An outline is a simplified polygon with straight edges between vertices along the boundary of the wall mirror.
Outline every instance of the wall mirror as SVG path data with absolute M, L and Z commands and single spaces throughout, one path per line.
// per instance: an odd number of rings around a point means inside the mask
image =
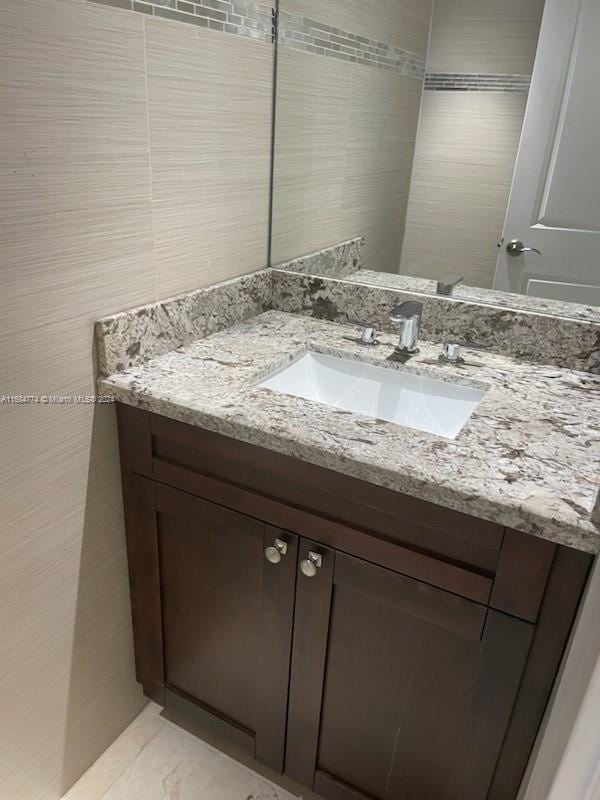
M 545 298 L 552 313 L 600 319 L 600 86 L 596 43 L 600 37 L 600 3 L 593 0 L 329 0 L 279 0 L 271 258 L 272 266 L 364 235 L 363 268 L 348 279 L 424 292 L 437 291 L 437 280 L 454 273 L 465 279 L 454 295 L 514 306 L 534 307 L 531 298 Z

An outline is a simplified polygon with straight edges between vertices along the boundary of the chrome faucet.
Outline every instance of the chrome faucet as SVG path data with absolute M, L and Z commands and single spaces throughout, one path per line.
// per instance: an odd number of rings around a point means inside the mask
M 397 353 L 409 355 L 418 353 L 418 343 L 422 312 L 423 308 L 422 304 L 414 301 L 407 301 L 392 308 L 389 318 L 394 327 L 398 329 L 399 335 L 399 341 L 395 348 Z
M 455 275 L 451 275 L 437 282 L 436 293 L 439 295 L 448 296 L 452 296 L 456 286 L 463 282 L 464 278 L 461 276 Z

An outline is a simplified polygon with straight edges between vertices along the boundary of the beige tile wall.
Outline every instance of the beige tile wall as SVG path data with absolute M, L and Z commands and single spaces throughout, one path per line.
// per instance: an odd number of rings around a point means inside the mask
M 359 235 L 366 235 L 365 262 L 374 269 L 397 271 L 399 261 L 422 84 L 417 80 L 376 68 L 284 47 L 279 50 L 275 159 L 272 263 L 279 263 Z M 325 4 L 310 0 L 282 0 L 281 10 L 313 19 L 423 54 L 426 48 L 431 3 L 414 0 L 367 2 L 339 0 Z
M 149 123 L 150 128 L 157 295 L 163 297 L 266 266 L 268 262 L 268 243 L 273 52 L 272 46 L 235 36 L 219 34 L 176 22 L 150 19 L 146 21 Z
M 532 70 L 545 0 L 435 0 L 430 46 L 427 59 L 428 72 L 459 72 L 513 74 L 531 74 Z
M 501 236 L 527 98 L 525 93 L 447 92 L 425 91 L 423 100 L 406 221 L 406 228 L 400 270 L 404 274 L 434 278 L 453 272 L 464 275 L 468 284 L 491 288 L 498 253 L 497 242 Z
M 300 51 L 282 48 L 279 55 L 277 82 L 276 144 L 274 183 L 272 263 L 278 263 L 341 241 L 343 187 L 347 123 L 351 94 L 352 65 L 332 58 L 322 57 Z
M 272 57 L 271 46 L 76 0 L 4 0 L 0 7 L 0 394 L 88 394 L 94 392 L 92 326 L 98 316 L 266 265 Z M 0 799 L 5 800 L 45 800 L 59 797 L 142 708 L 144 701 L 134 679 L 128 593 L 114 415 L 112 408 L 83 406 L 0 406 Z
M 471 285 L 492 287 L 498 251 L 496 246 L 502 231 L 527 98 L 525 93 L 425 91 L 415 153 L 400 273 L 432 278 L 448 272 L 459 272 Z M 534 61 L 544 0 L 435 0 L 427 72 L 474 72 L 497 74 L 530 74 Z

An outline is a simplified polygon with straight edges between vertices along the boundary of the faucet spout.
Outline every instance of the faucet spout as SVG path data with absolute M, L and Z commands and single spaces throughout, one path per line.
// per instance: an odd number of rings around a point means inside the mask
M 412 355 L 418 352 L 418 343 L 423 305 L 415 301 L 407 301 L 392 308 L 389 317 L 390 321 L 399 332 L 399 340 L 395 350 L 399 353 Z
M 455 287 L 464 282 L 463 276 L 456 275 L 451 275 L 437 282 L 436 292 L 438 295 L 449 296 L 453 296 Z

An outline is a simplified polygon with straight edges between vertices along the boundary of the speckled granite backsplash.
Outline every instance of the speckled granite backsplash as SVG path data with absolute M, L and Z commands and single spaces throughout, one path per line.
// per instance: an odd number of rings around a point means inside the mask
M 99 375 L 109 375 L 136 365 L 271 309 L 300 314 L 324 320 L 374 325 L 381 330 L 392 330 L 387 316 L 393 305 L 411 299 L 423 303 L 422 338 L 435 343 L 450 339 L 479 345 L 494 352 L 522 360 L 600 374 L 600 324 L 535 314 L 455 299 L 418 294 L 375 286 L 358 285 L 350 281 L 306 275 L 274 269 L 264 270 L 183 295 L 114 315 L 99 321 L 96 326 L 96 341 Z
M 334 321 L 376 326 L 380 330 L 393 330 L 387 317 L 393 306 L 406 300 L 414 300 L 423 304 L 421 337 L 432 342 L 452 341 L 467 342 L 516 359 L 600 374 L 600 324 L 560 318 L 474 303 L 456 299 L 419 294 L 339 280 L 273 270 L 272 307 L 279 310 Z
M 276 268 L 281 270 L 307 274 L 316 274 L 328 277 L 341 277 L 349 275 L 362 269 L 362 263 L 365 241 L 364 237 L 358 237 L 319 251 L 314 252 L 280 264 Z
M 98 374 L 104 376 L 123 371 L 128 368 L 229 327 L 237 322 L 256 316 L 271 307 L 271 270 L 263 270 L 159 302 L 136 308 L 100 320 L 96 323 L 95 332 Z

